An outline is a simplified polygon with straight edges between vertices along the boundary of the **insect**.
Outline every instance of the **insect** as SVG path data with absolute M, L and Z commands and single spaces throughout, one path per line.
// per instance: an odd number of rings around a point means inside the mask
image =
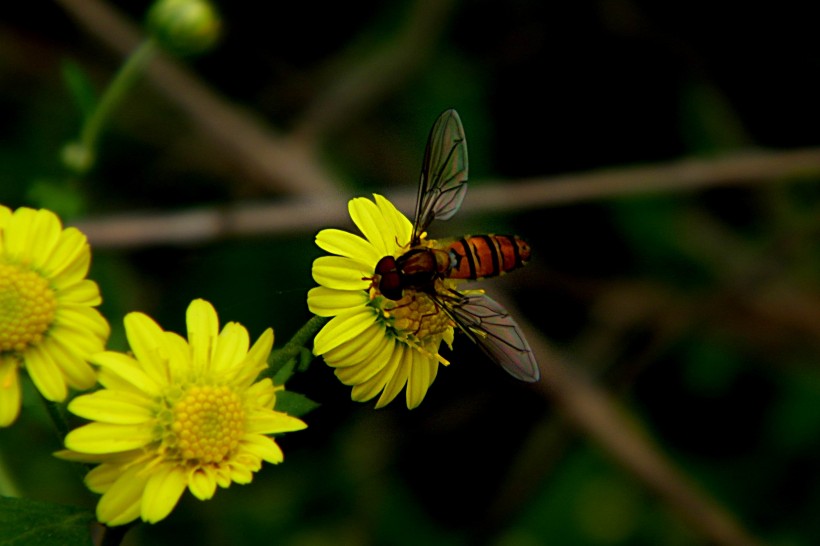
M 451 288 L 445 289 L 437 288 L 436 281 L 447 278 L 474 279 L 499 275 L 522 266 L 530 257 L 530 246 L 517 236 L 497 235 L 482 235 L 466 236 L 448 243 L 435 243 L 425 239 L 427 229 L 434 220 L 448 220 L 458 211 L 466 194 L 468 174 L 467 144 L 463 127 L 457 112 L 451 109 L 442 113 L 435 122 L 428 137 L 421 172 L 411 239 L 408 250 L 398 257 L 385 256 L 376 264 L 374 282 L 384 297 L 396 301 L 402 298 L 407 288 L 426 294 L 470 340 L 477 344 L 489 357 L 517 379 L 533 383 L 540 378 L 540 372 L 532 351 L 520 328 L 504 307 L 483 293 L 475 292 L 462 293 Z

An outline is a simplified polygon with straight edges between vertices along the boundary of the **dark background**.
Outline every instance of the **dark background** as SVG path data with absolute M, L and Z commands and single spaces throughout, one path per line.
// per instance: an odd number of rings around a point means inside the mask
M 820 427 L 818 193 L 819 167 L 795 180 L 584 200 L 559 206 L 466 216 L 432 228 L 433 235 L 511 231 L 529 239 L 535 258 L 525 270 L 486 285 L 511 298 L 521 316 L 599 386 L 609 391 L 692 482 L 723 505 L 749 532 L 772 545 L 799 546 L 820 543 Z M 318 157 L 345 185 L 337 191 L 342 198 L 415 188 L 427 131 L 440 110 L 457 108 L 467 130 L 473 186 L 503 180 L 514 193 L 516 180 L 749 151 L 790 149 L 820 145 L 820 60 L 815 18 L 805 4 L 627 1 L 559 2 L 456 2 L 424 59 L 321 138 Z M 263 469 L 249 486 L 234 486 L 204 504 L 187 495 L 167 521 L 131 532 L 130 544 L 291 544 L 692 545 L 709 543 L 641 483 L 565 421 L 553 403 L 503 374 L 461 338 L 419 409 L 408 411 L 399 399 L 383 411 L 349 401 L 349 392 L 320 360 L 287 385 L 323 404 L 306 418 L 310 428 L 281 439 L 287 462 Z M 57 208 L 68 223 L 99 215 L 283 200 L 287 194 L 245 176 L 242 166 L 207 140 L 174 105 L 144 81 L 131 92 L 105 131 L 96 168 L 78 180 L 61 165 L 59 150 L 77 134 L 81 117 L 62 76 L 62 63 L 75 62 L 101 91 L 122 60 L 54 3 L 5 5 L 0 22 L 0 203 Z M 236 107 L 286 135 L 330 85 L 388 46 L 400 30 L 425 7 L 422 2 L 267 3 L 236 1 L 220 3 L 224 35 L 215 50 L 185 62 L 201 81 Z M 190 245 L 154 245 L 131 249 L 95 248 L 92 273 L 105 299 L 102 309 L 114 328 L 111 345 L 123 348 L 122 316 L 133 309 L 149 313 L 168 329 L 182 331 L 185 307 L 196 296 L 213 301 L 223 321 L 240 321 L 256 336 L 273 325 L 279 346 L 310 316 L 304 302 L 313 258 L 320 255 L 310 232 L 294 229 L 291 233 L 227 238 Z M 28 497 L 91 506 L 95 500 L 49 452 L 59 447 L 32 392 L 16 426 L 0 431 L 0 448 Z M 111 2 L 135 23 L 141 21 L 148 2 Z

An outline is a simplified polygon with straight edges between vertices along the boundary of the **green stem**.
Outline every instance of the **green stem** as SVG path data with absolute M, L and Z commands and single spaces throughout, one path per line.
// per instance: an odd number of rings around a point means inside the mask
M 79 141 L 70 145 L 65 151 L 68 162 L 76 169 L 84 172 L 90 169 L 95 161 L 95 153 L 98 140 L 104 126 L 114 110 L 120 103 L 130 89 L 142 74 L 148 63 L 158 51 L 158 47 L 154 39 L 148 38 L 138 46 L 121 67 L 99 100 L 93 113 L 85 120 L 79 136 Z
M 305 325 L 301 327 L 285 345 L 282 349 L 274 353 L 269 370 L 279 370 L 285 363 L 298 356 L 302 348 L 306 346 L 309 340 L 313 338 L 324 325 L 328 322 L 329 318 L 325 317 L 313 316 Z M 261 373 L 264 377 L 265 372 Z
M 4 459 L 1 452 L 0 455 L 0 496 L 18 498 L 21 496 L 21 492 L 13 479 Z
M 60 443 L 62 443 L 69 430 L 68 420 L 65 406 L 48 400 L 41 396 L 41 398 L 56 430 Z
M 67 408 L 66 410 L 66 405 L 47 400 L 41 393 L 40 397 L 53 424 L 60 444 L 62 447 L 65 438 L 70 431 Z M 92 469 L 94 465 L 87 463 L 76 463 L 81 477 L 88 473 Z

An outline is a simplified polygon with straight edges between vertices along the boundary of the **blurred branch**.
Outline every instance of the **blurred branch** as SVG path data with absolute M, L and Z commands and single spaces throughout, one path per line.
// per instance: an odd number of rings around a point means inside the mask
M 515 314 L 540 362 L 542 377 L 533 387 L 556 406 L 575 427 L 602 448 L 604 452 L 637 478 L 680 516 L 694 532 L 708 539 L 709 543 L 726 546 L 761 546 L 760 542 L 746 531 L 726 510 L 700 489 L 672 463 L 640 426 L 613 397 L 574 371 L 574 367 L 554 351 L 541 336 L 528 325 L 507 300 L 499 298 Z
M 557 405 L 568 419 L 621 465 L 639 479 L 673 509 L 700 535 L 706 537 L 713 543 L 728 546 L 752 546 L 760 543 L 745 531 L 730 513 L 699 489 L 675 466 L 612 398 L 592 384 L 580 378 L 559 358 L 539 343 L 539 348 L 535 349 L 542 361 L 542 378 L 537 387 L 539 391 Z
M 196 127 L 210 138 L 216 146 L 231 153 L 234 163 L 244 170 L 251 179 L 275 191 L 304 196 L 326 196 L 335 194 L 340 184 L 333 175 L 323 170 L 313 151 L 278 134 L 255 117 L 241 111 L 205 86 L 192 74 L 178 63 L 160 55 L 152 61 L 147 69 L 146 78 L 187 116 Z M 98 0 L 56 0 L 60 5 L 88 31 L 120 55 L 126 56 L 139 46 L 143 39 L 139 30 L 110 6 Z
M 459 216 L 463 218 L 483 213 L 516 212 L 635 194 L 689 191 L 711 187 L 753 184 L 820 176 L 820 147 L 784 151 L 750 151 L 709 159 L 686 159 L 653 165 L 613 168 L 560 176 L 473 184 Z M 87 219 L 76 224 L 96 247 L 135 247 L 158 244 L 186 244 L 233 236 L 286 233 L 310 233 L 327 226 L 349 224 L 346 209 L 347 196 L 332 198 L 292 200 L 268 204 L 253 203 L 166 213 L 130 213 L 113 216 Z M 416 190 L 388 195 L 401 211 L 413 211 Z
M 358 116 L 369 105 L 374 105 L 382 97 L 403 84 L 408 78 L 420 68 L 433 50 L 437 40 L 443 32 L 449 15 L 455 4 L 455 0 L 417 0 L 404 28 L 395 36 L 392 42 L 382 47 L 373 55 L 351 69 L 346 66 L 340 79 L 328 87 L 325 93 L 319 96 L 308 109 L 294 129 L 293 138 L 298 141 L 313 144 L 323 136 Z
M 635 194 L 647 194 L 681 190 L 690 191 L 709 187 L 742 185 L 765 182 L 776 182 L 784 179 L 814 177 L 820 176 L 820 147 L 778 151 L 758 149 L 749 150 L 708 158 L 689 158 L 651 165 L 599 169 L 585 173 L 523 179 L 515 181 L 514 191 L 505 183 L 490 184 L 488 188 L 473 188 L 465 204 L 465 210 L 476 208 L 497 211 L 517 210 Z

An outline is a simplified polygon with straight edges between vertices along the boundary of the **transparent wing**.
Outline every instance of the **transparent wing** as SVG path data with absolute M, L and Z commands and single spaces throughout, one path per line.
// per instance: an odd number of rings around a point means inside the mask
M 449 109 L 441 114 L 434 123 L 428 138 L 423 161 L 419 185 L 411 244 L 415 245 L 434 219 L 446 220 L 453 216 L 460 206 L 466 193 L 468 174 L 468 160 L 466 138 L 460 118 L 454 109 Z
M 438 299 L 441 306 L 459 328 L 491 358 L 517 379 L 528 382 L 534 382 L 540 380 L 540 372 L 533 353 L 520 328 L 503 306 L 484 294 L 463 294 L 453 291 L 453 297 L 446 296 Z

